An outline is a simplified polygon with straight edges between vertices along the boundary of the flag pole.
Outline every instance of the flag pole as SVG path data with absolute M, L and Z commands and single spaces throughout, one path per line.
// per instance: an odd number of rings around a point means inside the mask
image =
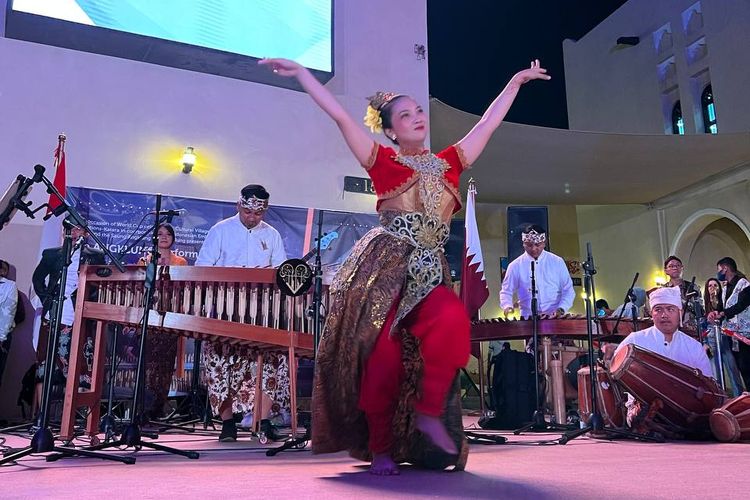
M 483 358 L 482 342 L 477 342 L 478 352 L 477 358 L 478 362 L 480 402 L 480 416 L 486 416 L 485 391 L 486 382 L 485 379 L 485 368 Z M 476 183 L 472 176 L 468 182 L 467 199 L 467 205 L 474 206 L 476 191 Z M 468 291 L 465 286 L 467 277 L 462 275 L 461 284 L 461 298 L 466 304 Z M 481 319 L 481 312 L 477 309 L 476 314 L 476 320 Z M 464 260 L 467 258 L 465 249 Z M 474 214 L 474 218 L 477 216 Z
M 54 152 L 54 168 L 55 172 L 53 180 L 53 184 L 59 190 L 65 198 L 67 196 L 66 181 L 65 177 L 67 173 L 59 170 L 60 166 L 65 167 L 64 163 L 65 153 L 64 149 L 65 147 L 66 136 L 63 132 L 58 135 L 58 144 Z M 51 193 L 45 217 L 45 221 L 50 218 L 55 209 L 61 205 L 60 200 L 56 199 Z

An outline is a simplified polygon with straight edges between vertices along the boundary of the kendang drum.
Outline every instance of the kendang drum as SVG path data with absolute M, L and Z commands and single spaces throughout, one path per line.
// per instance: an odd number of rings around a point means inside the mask
M 717 440 L 725 442 L 746 441 L 750 441 L 750 392 L 745 392 L 736 398 L 730 400 L 723 406 L 711 412 L 709 420 L 712 433 Z
M 622 395 L 616 384 L 612 382 L 606 370 L 600 366 L 596 366 L 596 404 L 605 426 L 620 428 L 624 426 L 625 412 Z M 584 423 L 588 424 L 592 414 L 591 403 L 591 369 L 587 366 L 578 370 L 577 375 L 578 396 L 579 414 Z
M 662 406 L 655 414 L 670 426 L 689 432 L 708 431 L 708 418 L 711 411 L 723 404 L 726 398 L 724 393 L 713 379 L 705 376 L 698 370 L 637 346 L 629 344 L 615 355 L 611 362 L 610 369 L 611 378 L 622 386 L 622 390 L 631 393 L 637 400 L 650 406 L 660 399 Z

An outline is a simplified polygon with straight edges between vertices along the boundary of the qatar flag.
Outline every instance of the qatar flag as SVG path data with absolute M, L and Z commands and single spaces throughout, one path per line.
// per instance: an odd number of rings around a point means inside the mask
M 489 292 L 484 273 L 483 260 L 475 213 L 475 200 L 476 190 L 473 180 L 470 180 L 468 189 L 465 216 L 465 243 L 462 267 L 460 295 L 470 318 L 475 319 L 481 307 L 489 297 Z

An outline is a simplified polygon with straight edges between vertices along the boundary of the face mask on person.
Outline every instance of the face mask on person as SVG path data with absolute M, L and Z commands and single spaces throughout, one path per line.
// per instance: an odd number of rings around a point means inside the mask
M 719 281 L 726 281 L 726 273 L 722 271 L 718 271 L 716 276 Z
M 606 315 L 606 311 L 603 309 L 598 309 L 597 312 L 597 316 L 600 317 L 604 317 Z

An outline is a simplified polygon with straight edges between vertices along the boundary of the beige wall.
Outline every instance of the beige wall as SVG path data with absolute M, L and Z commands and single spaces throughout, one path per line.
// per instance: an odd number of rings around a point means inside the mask
M 501 281 L 500 258 L 507 256 L 507 218 L 506 213 L 508 205 L 480 203 L 476 203 L 476 214 L 485 266 L 485 274 L 490 290 L 490 297 L 481 310 L 482 318 L 500 317 L 499 296 Z M 548 207 L 550 234 L 550 240 L 553 245 L 552 251 L 567 260 L 580 260 L 578 245 L 578 227 L 576 207 L 572 205 L 553 205 Z M 583 312 L 581 301 L 577 300 L 574 306 L 574 312 Z M 576 286 L 576 293 L 580 294 L 580 288 Z M 482 198 L 480 192 L 477 198 Z
M 274 204 L 374 213 L 374 197 L 342 193 L 345 175 L 364 176 L 364 172 L 350 153 L 334 123 L 303 93 L 239 80 L 5 38 L 3 22 L 7 0 L 0 0 L 0 116 L 0 150 L 3 156 L 0 184 L 4 187 L 19 173 L 32 174 L 34 164 L 41 163 L 51 170 L 52 154 L 59 132 L 67 133 L 67 177 L 69 185 L 225 200 L 236 199 L 239 189 L 249 183 L 263 183 L 269 190 Z M 364 116 L 366 97 L 381 89 L 411 94 L 428 109 L 428 60 L 415 58 L 414 44 L 427 44 L 426 1 L 383 0 L 378 2 L 334 2 L 335 76 L 326 85 L 354 117 Z M 17 214 L 11 224 L 0 232 L 0 256 L 16 266 L 19 289 L 25 292 L 30 289 L 30 277 L 38 260 L 41 222 Z M 8 366 L 0 399 L 0 418 L 14 411 L 19 378 L 16 368 Z M 192 175 L 183 174 L 178 163 L 185 146 L 194 146 L 198 159 Z M 27 366 L 33 358 L 14 350 L 10 353 L 14 363 Z M 37 204 L 47 200 L 44 190 L 35 188 L 29 199 Z M 385 23 L 373 22 L 389 11 L 399 11 Z
M 750 2 L 742 0 L 630 0 L 579 40 L 564 40 L 563 45 L 569 129 L 631 133 L 671 134 L 671 111 L 675 101 L 680 100 L 687 134 L 704 133 L 699 96 L 708 80 L 712 83 L 719 133 L 747 131 L 750 100 L 747 90 L 750 80 L 750 66 L 736 62 L 747 61 L 746 48 L 750 43 Z M 635 46 L 616 47 L 616 39 L 622 36 L 639 36 L 641 42 Z M 692 25 L 686 22 L 690 12 L 700 10 Z M 662 39 L 664 29 L 672 34 Z M 694 51 L 696 46 L 702 46 L 704 50 Z M 698 51 L 703 57 L 695 56 Z
M 661 269 L 661 255 L 656 212 L 640 205 L 615 205 L 611 206 L 577 206 L 578 223 L 580 231 L 579 237 L 581 252 L 585 259 L 587 241 L 591 243 L 592 253 L 597 273 L 594 278 L 597 298 L 605 298 L 613 309 L 622 301 L 636 271 L 640 273 L 638 285 L 648 289 L 653 282 L 654 274 Z
M 741 270 L 750 269 L 750 242 L 742 228 L 750 223 L 750 207 L 747 202 L 750 191 L 747 179 L 750 173 L 741 172 L 730 177 L 718 179 L 699 188 L 674 195 L 649 207 L 637 205 L 599 206 L 578 206 L 577 211 L 581 253 L 585 252 L 585 242 L 591 241 L 597 272 L 596 276 L 597 296 L 606 298 L 612 306 L 622 300 L 635 272 L 640 272 L 639 286 L 647 289 L 655 285 L 654 278 L 662 273 L 663 260 L 673 251 L 685 264 L 684 279 L 695 277 L 701 287 L 706 279 L 715 274 L 715 261 L 728 255 L 736 259 Z

